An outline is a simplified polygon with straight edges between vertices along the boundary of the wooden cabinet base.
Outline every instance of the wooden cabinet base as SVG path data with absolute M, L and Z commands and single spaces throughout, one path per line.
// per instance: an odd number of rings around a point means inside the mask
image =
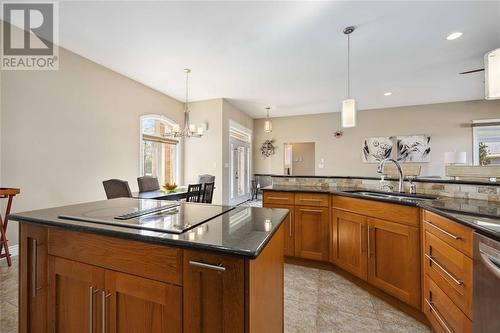
M 225 255 L 204 251 L 186 250 L 52 228 L 20 224 L 20 332 L 83 332 L 106 333 L 135 332 L 139 333 L 202 332 L 283 332 L 284 322 L 283 290 L 284 286 L 284 227 L 279 229 L 257 258 L 252 260 L 237 256 Z M 166 270 L 153 266 L 154 262 L 170 266 Z M 85 254 L 85 246 L 97 245 Z M 163 255 L 166 262 L 160 262 Z

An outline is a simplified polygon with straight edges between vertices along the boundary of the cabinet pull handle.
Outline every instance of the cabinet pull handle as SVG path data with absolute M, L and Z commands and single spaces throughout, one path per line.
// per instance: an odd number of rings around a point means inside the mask
M 367 238 L 367 244 L 368 242 L 367 246 L 368 258 L 372 257 L 371 256 L 371 250 L 370 233 L 370 226 L 366 227 L 368 228 L 367 231 L 368 229 Z
M 31 271 L 31 281 L 32 297 L 36 297 L 37 295 L 37 244 L 38 246 L 37 241 L 35 238 L 31 238 L 31 266 L 32 264 Z
M 459 240 L 462 238 L 460 237 L 455 235 L 451 233 L 450 233 L 443 229 L 430 222 L 426 221 L 425 222 L 425 223 L 431 226 L 439 231 L 452 238 L 455 240 Z
M 433 263 L 450 278 L 455 283 L 458 285 L 463 285 L 463 281 L 460 280 L 456 278 L 449 272 L 431 256 L 426 253 L 424 253 L 425 257 L 432 263 Z
M 434 304 L 428 300 L 426 299 L 428 298 L 424 298 L 426 303 L 427 303 L 431 311 L 438 320 L 443 327 L 445 328 L 448 333 L 454 333 L 448 327 L 445 322 L 440 316 L 432 304 Z
M 298 200 L 302 201 L 317 202 L 323 202 L 323 200 L 319 199 L 305 198 L 301 198 Z
M 310 209 L 302 209 L 301 207 L 300 211 L 303 212 L 309 212 L 320 213 L 324 212 L 322 210 Z
M 221 264 L 217 265 L 207 264 L 202 262 L 194 261 L 189 261 L 189 264 L 197 267 L 209 269 L 217 271 L 222 272 L 226 271 L 226 268 Z
M 93 323 L 94 301 L 94 290 L 93 286 L 90 286 L 89 289 L 89 295 L 88 293 L 89 301 L 89 333 L 93 333 L 94 329 L 93 328 Z
M 291 239 L 292 235 L 292 228 L 293 218 L 292 220 L 293 215 L 292 215 L 293 213 L 291 209 L 290 211 L 289 215 L 290 213 L 289 229 L 289 236 Z
M 359 240 L 360 246 L 359 244 L 360 250 L 360 254 L 364 253 L 363 252 L 362 245 L 362 233 L 363 225 L 361 224 L 359 224 Z
M 101 298 L 102 306 L 102 333 L 105 333 L 107 330 L 107 299 L 112 295 L 109 293 L 107 294 L 105 290 L 102 290 Z
M 286 197 L 274 197 L 270 196 L 269 198 L 268 196 L 268 199 L 277 200 L 288 200 L 288 198 Z

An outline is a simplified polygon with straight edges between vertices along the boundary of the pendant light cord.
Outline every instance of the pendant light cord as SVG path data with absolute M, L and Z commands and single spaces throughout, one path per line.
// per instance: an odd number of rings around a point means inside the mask
M 348 55 L 347 64 L 348 70 L 347 87 L 347 91 L 348 99 L 352 98 L 351 97 L 350 92 L 350 34 L 347 34 L 347 57 Z
M 186 112 L 188 112 L 189 108 L 188 110 L 188 86 L 189 72 L 190 71 L 186 70 L 186 84 L 185 105 Z

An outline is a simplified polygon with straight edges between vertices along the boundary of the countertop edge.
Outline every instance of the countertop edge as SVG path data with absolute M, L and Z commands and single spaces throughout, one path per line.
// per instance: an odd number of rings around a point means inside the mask
M 257 259 L 260 254 L 285 221 L 289 213 L 284 216 L 277 227 L 272 230 L 262 241 L 255 251 L 250 251 L 240 250 L 213 245 L 207 245 L 181 240 L 176 240 L 151 236 L 132 234 L 126 232 L 127 228 L 115 227 L 117 230 L 105 229 L 97 227 L 73 224 L 69 223 L 62 223 L 18 215 L 14 213 L 8 216 L 9 220 L 15 221 L 19 223 L 26 223 L 46 226 L 69 230 L 77 232 L 83 232 L 118 238 L 128 240 L 142 242 L 159 245 L 163 245 L 177 247 L 185 249 L 192 249 L 209 251 L 227 255 L 233 255 L 243 257 L 247 259 Z M 123 229 L 123 231 L 118 230 Z

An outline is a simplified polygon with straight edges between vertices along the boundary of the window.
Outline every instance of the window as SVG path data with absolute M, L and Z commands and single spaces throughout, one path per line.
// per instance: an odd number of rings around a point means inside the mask
M 172 183 L 176 183 L 178 179 L 177 173 L 178 169 L 178 141 L 176 140 L 164 137 L 164 132 L 169 132 L 175 123 L 165 117 L 157 115 L 150 115 L 146 116 L 142 116 L 140 121 L 141 135 L 140 163 L 141 169 L 140 171 L 141 175 L 147 175 L 157 177 L 161 184 Z
M 473 130 L 473 143 L 474 165 L 500 165 L 500 119 L 489 119 L 485 120 L 476 120 L 472 122 Z

